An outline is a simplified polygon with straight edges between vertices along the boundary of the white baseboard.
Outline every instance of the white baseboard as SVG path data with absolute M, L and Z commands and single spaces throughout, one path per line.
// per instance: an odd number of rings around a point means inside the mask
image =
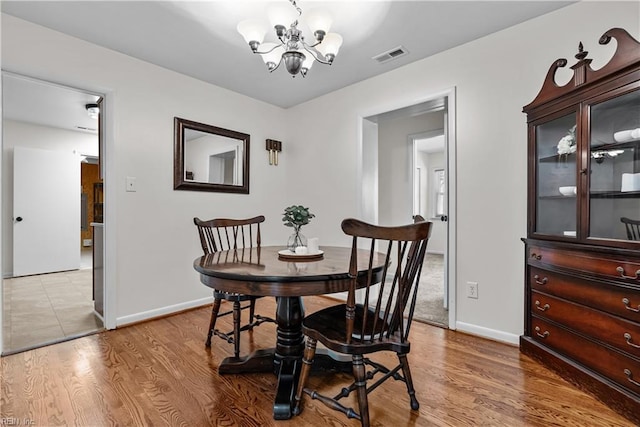
M 213 296 L 186 302 L 121 317 L 116 319 L 116 326 L 118 327 L 176 313 L 185 310 L 213 303 Z M 456 322 L 456 330 L 473 335 L 514 345 L 519 345 L 519 335 L 508 333 L 463 322 Z
M 116 319 L 116 327 L 118 327 L 151 319 L 168 315 L 193 308 L 194 308 L 213 303 L 213 296 L 200 299 L 164 307 L 121 317 Z
M 505 331 L 500 331 L 462 322 L 456 322 L 456 329 L 459 331 L 489 339 L 506 343 L 515 345 L 519 345 L 519 335 L 503 332 Z

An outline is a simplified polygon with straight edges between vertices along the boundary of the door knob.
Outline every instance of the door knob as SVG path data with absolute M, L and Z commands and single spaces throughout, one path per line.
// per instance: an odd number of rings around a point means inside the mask
M 442 215 L 440 218 L 441 221 L 443 222 L 447 222 L 448 220 L 448 216 L 446 215 Z
M 24 219 L 23 218 L 19 216 L 19 217 L 16 218 L 16 222 L 20 222 Z

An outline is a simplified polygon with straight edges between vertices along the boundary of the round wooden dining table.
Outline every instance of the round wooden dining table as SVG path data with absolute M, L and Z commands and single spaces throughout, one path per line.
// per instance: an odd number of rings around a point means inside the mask
M 274 408 L 274 419 L 290 419 L 297 381 L 304 348 L 304 337 L 302 333 L 302 321 L 304 314 L 301 296 L 321 295 L 347 291 L 350 283 L 349 268 L 351 247 L 321 247 L 322 255 L 308 256 L 281 255 L 282 246 L 264 246 L 259 248 L 222 251 L 202 256 L 194 260 L 194 268 L 200 275 L 201 282 L 208 287 L 225 292 L 236 292 L 249 295 L 276 297 L 277 305 L 276 311 L 277 335 L 275 348 L 257 350 L 245 357 L 227 357 L 220 364 L 218 370 L 220 374 L 237 374 L 274 371 L 278 379 Z M 364 279 L 369 270 L 369 250 L 358 250 L 358 277 Z M 384 260 L 382 256 L 373 259 L 374 284 L 379 282 L 383 272 Z M 313 362 L 321 369 L 336 370 L 334 361 L 327 357 L 322 361 Z

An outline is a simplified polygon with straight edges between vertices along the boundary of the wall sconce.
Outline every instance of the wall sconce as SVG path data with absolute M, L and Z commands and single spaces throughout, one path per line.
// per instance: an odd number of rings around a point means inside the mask
M 270 139 L 266 139 L 266 148 L 269 152 L 269 164 L 278 166 L 278 153 L 282 151 L 282 142 L 280 141 Z

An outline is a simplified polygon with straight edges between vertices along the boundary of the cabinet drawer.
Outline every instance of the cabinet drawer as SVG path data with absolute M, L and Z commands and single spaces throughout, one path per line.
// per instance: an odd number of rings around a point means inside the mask
M 537 265 L 542 267 L 549 266 L 554 266 L 571 269 L 588 274 L 595 274 L 613 279 L 640 284 L 640 259 L 636 258 L 632 259 L 627 259 L 613 255 L 607 255 L 582 251 L 574 251 L 566 249 L 549 248 L 534 245 L 529 247 L 528 254 L 528 261 L 530 265 Z
M 530 289 L 563 298 L 620 316 L 633 321 L 640 322 L 640 289 L 631 289 L 583 279 L 534 267 L 529 267 L 528 279 L 530 284 Z
M 532 314 L 560 323 L 573 330 L 592 337 L 630 354 L 640 358 L 640 324 L 609 315 L 601 311 L 539 293 L 534 291 L 531 296 Z
M 537 317 L 532 317 L 532 337 L 538 342 L 567 356 L 588 368 L 612 380 L 640 397 L 640 361 L 632 356 L 628 356 L 600 345 Z

